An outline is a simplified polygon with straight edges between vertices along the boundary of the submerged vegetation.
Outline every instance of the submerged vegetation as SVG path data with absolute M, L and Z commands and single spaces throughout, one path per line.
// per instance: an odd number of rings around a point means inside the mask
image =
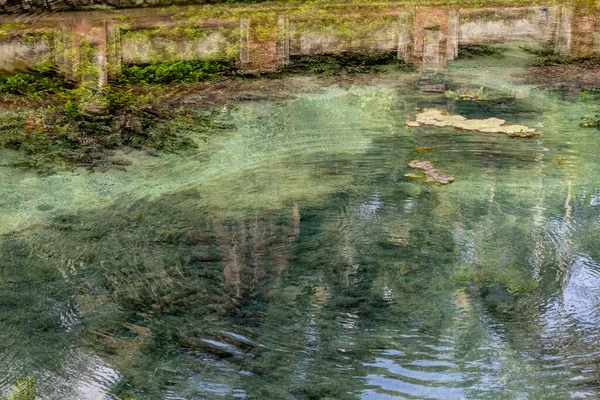
M 0 397 L 0 400 L 34 400 L 38 397 L 38 393 L 36 381 L 35 377 L 31 376 L 23 380 L 17 380 L 12 392 L 9 397 Z
M 188 61 L 166 62 L 156 63 L 145 66 L 123 66 L 119 75 L 115 83 L 138 84 L 168 83 L 199 82 L 214 79 L 218 77 L 234 75 L 237 70 L 235 60 L 204 60 Z
M 129 163 L 113 151 L 129 147 L 155 151 L 176 152 L 195 147 L 207 138 L 209 130 L 227 128 L 222 123 L 213 121 L 210 114 L 185 111 L 178 100 L 179 86 L 169 90 L 163 85 L 195 83 L 220 79 L 279 78 L 292 73 L 335 75 L 367 72 L 408 71 L 409 67 L 392 52 L 363 54 L 347 53 L 295 58 L 281 72 L 258 74 L 244 74 L 239 71 L 234 60 L 209 60 L 161 62 L 143 66 L 123 66 L 117 77 L 108 85 L 100 89 L 91 85 L 93 81 L 73 87 L 50 71 L 16 74 L 0 77 L 0 94 L 13 97 L 14 102 L 22 99 L 27 106 L 0 117 L 0 148 L 22 150 L 25 156 L 17 165 L 34 169 L 44 174 L 53 173 L 58 167 L 81 166 L 92 168 L 121 167 Z M 98 73 L 93 65 L 79 73 L 93 77 Z
M 330 75 L 360 73 L 396 71 L 410 71 L 413 69 L 402 60 L 397 58 L 397 52 L 369 52 L 363 53 L 347 53 L 300 56 L 292 58 L 288 66 L 286 66 L 285 71 L 290 72 L 304 72 Z
M 488 99 L 485 93 L 484 86 L 481 86 L 477 89 L 467 89 L 447 90 L 445 93 L 446 97 L 451 98 L 455 100 L 469 100 L 478 101 Z
M 207 140 L 211 131 L 229 127 L 226 123 L 216 121 L 211 117 L 213 110 L 190 112 L 180 108 L 173 109 L 154 99 L 152 94 L 134 96 L 130 90 L 119 90 L 106 88 L 102 97 L 82 101 L 80 96 L 71 93 L 58 103 L 32 110 L 28 109 L 0 116 L 0 147 L 24 151 L 24 157 L 16 165 L 34 169 L 45 174 L 54 172 L 56 168 L 75 166 L 84 166 L 92 169 L 111 167 L 121 167 L 129 163 L 113 151 L 127 147 L 153 151 L 176 152 L 191 148 L 197 147 L 199 141 Z
M 579 94 L 579 100 L 582 101 L 600 101 L 600 88 L 583 88 Z
M 577 56 L 563 55 L 558 52 L 554 44 L 550 43 L 546 43 L 538 47 L 530 46 L 520 46 L 521 50 L 533 56 L 533 66 L 543 66 L 564 65 L 577 64 L 600 65 L 600 53 L 594 53 L 593 55 L 583 56 Z
M 471 44 L 467 45 L 459 46 L 458 51 L 458 59 L 471 58 L 485 56 L 492 56 L 493 58 L 500 59 L 505 58 L 504 52 L 507 51 L 505 47 L 496 45 L 480 44 Z
M 599 128 L 600 130 L 600 114 L 597 114 L 593 116 L 588 116 L 584 117 L 582 122 L 580 124 L 581 127 L 588 128 Z
M 70 86 L 64 80 L 53 73 L 45 72 L 46 73 L 38 72 L 34 73 L 18 73 L 6 76 L 0 76 L 0 94 L 31 95 L 37 95 L 49 93 L 57 93 L 67 90 Z

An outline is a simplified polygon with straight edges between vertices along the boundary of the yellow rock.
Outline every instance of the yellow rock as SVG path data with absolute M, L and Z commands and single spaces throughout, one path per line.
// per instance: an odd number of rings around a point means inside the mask
M 424 183 L 429 184 L 440 184 L 444 185 L 454 182 L 454 177 L 446 175 L 442 172 L 436 169 L 429 161 L 421 160 L 413 160 L 409 163 L 409 167 L 419 170 L 423 173 L 425 178 Z M 421 178 L 417 174 L 408 173 L 403 176 L 413 179 Z
M 416 116 L 416 121 L 408 121 L 406 126 L 413 126 L 426 125 L 442 127 L 450 126 L 459 129 L 488 133 L 501 133 L 506 134 L 511 137 L 531 137 L 539 135 L 535 129 L 520 125 L 506 125 L 506 121 L 498 118 L 476 119 L 469 119 L 459 115 L 451 114 L 442 109 L 432 108 L 423 108 Z

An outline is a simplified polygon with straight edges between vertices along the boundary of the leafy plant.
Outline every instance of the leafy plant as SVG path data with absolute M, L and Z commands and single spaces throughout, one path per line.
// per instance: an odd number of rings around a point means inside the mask
M 547 43 L 539 47 L 525 46 L 519 47 L 525 52 L 534 56 L 533 61 L 534 66 L 568 65 L 573 64 L 581 64 L 585 63 L 597 65 L 600 64 L 600 53 L 596 53 L 589 57 L 574 57 L 562 55 L 557 51 L 554 45 L 550 43 Z
M 23 380 L 17 380 L 17 381 L 10 396 L 6 397 L 1 397 L 0 400 L 35 400 L 38 396 L 38 392 L 35 377 L 31 376 Z
M 584 101 L 590 101 L 588 100 L 596 101 L 600 100 L 600 88 L 586 88 L 582 89 L 579 96 L 579 100 Z
M 600 128 L 600 114 L 596 114 L 595 116 L 585 116 L 580 124 L 581 127 L 588 128 Z
M 492 56 L 495 58 L 503 58 L 505 57 L 503 53 L 506 49 L 502 47 L 484 44 L 469 44 L 471 45 L 460 46 L 458 50 L 458 58 L 470 58 L 482 56 Z
M 45 93 L 54 93 L 61 92 L 67 89 L 68 86 L 63 79 L 48 72 L 44 73 L 18 73 L 6 76 L 0 76 L 0 94 L 35 95 Z
M 198 82 L 212 79 L 221 75 L 232 75 L 236 71 L 235 60 L 196 60 L 194 61 L 181 61 L 165 63 L 158 63 L 145 66 L 124 66 L 117 81 L 121 83 L 160 83 L 183 82 Z
M 306 56 L 291 59 L 289 64 L 285 70 L 289 72 L 304 72 L 335 75 L 340 74 L 357 73 L 384 72 L 389 69 L 403 70 L 407 71 L 411 69 L 403 60 L 398 59 L 395 52 L 383 52 L 379 53 L 343 53 L 322 55 Z

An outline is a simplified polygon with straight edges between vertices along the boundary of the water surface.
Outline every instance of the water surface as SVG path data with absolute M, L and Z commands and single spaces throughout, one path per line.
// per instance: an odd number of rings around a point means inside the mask
M 428 398 L 432 399 L 597 398 L 600 323 L 600 200 L 597 146 L 599 130 L 579 127 L 583 117 L 598 112 L 597 98 L 570 83 L 548 82 L 558 90 L 545 90 L 529 74 L 531 57 L 518 46 L 539 44 L 555 38 L 563 8 L 550 9 L 549 17 L 536 5 L 525 10 L 498 9 L 495 14 L 463 10 L 458 45 L 493 35 L 506 46 L 501 56 L 437 57 L 413 60 L 417 70 L 331 78 L 317 75 L 283 77 L 292 88 L 286 99 L 235 102 L 213 109 L 211 116 L 228 126 L 198 140 L 198 149 L 155 157 L 136 150 L 125 155 L 133 163 L 125 169 L 91 173 L 83 168 L 44 176 L 5 163 L 0 169 L 0 387 L 7 393 L 17 378 L 35 375 L 44 399 L 115 399 L 128 394 L 140 399 L 251 398 Z M 526 139 L 428 126 L 406 127 L 420 107 L 436 107 L 470 118 L 499 118 L 538 129 L 541 136 Z M 413 159 L 427 160 L 456 180 L 450 185 L 427 185 L 404 177 Z M 429 70 L 441 76 L 435 84 L 455 92 L 485 90 L 481 101 L 456 99 L 440 90 L 430 93 Z M 22 153 L 2 149 L 3 160 L 18 160 Z M 583 51 L 574 33 L 568 51 Z M 577 13 L 571 13 L 571 23 L 577 27 Z

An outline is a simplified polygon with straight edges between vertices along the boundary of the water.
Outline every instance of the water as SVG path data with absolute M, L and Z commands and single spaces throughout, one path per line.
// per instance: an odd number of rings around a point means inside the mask
M 424 93 L 422 65 L 415 71 L 333 77 L 296 75 L 264 81 L 265 91 L 283 81 L 284 95 L 260 100 L 234 101 L 214 107 L 212 117 L 227 124 L 206 137 L 196 137 L 199 148 L 155 157 L 138 150 L 121 155 L 133 163 L 124 169 L 91 172 L 82 168 L 46 176 L 5 163 L 0 168 L 0 388 L 8 393 L 17 379 L 34 375 L 44 399 L 117 399 L 128 394 L 139 399 L 253 398 L 473 399 L 539 399 L 598 398 L 600 323 L 600 199 L 597 146 L 599 130 L 579 127 L 583 117 L 598 112 L 598 103 L 573 82 L 540 80 L 530 65 L 532 56 L 519 49 L 519 45 L 543 42 L 555 36 L 561 9 L 539 14 L 535 11 L 497 8 L 494 13 L 468 10 L 462 14 L 461 40 L 486 39 L 501 27 L 507 36 L 498 38 L 506 48 L 501 58 L 493 55 L 433 61 L 448 89 L 472 92 L 484 86 L 485 101 L 460 100 L 442 93 Z M 497 117 L 538 129 L 543 135 L 526 139 L 428 126 L 406 127 L 421 107 L 436 107 L 470 118 Z M 448 186 L 428 185 L 405 177 L 412 159 L 427 160 L 456 180 Z M 20 160 L 24 153 L 2 149 L 2 160 Z M 570 51 L 579 51 L 574 27 Z

